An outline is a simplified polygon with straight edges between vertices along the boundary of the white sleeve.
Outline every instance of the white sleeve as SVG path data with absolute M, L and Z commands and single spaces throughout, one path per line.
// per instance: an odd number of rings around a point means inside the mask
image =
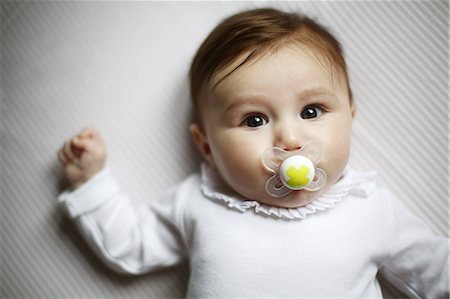
M 388 236 L 390 247 L 390 253 L 383 263 L 381 271 L 384 276 L 402 291 L 414 298 L 424 298 L 428 299 L 441 298 L 449 299 L 449 278 L 448 274 L 449 250 L 449 240 L 443 237 L 436 236 L 421 220 L 416 217 L 405 207 L 391 195 L 387 194 L 388 223 L 389 229 Z
M 137 274 L 177 264 L 184 259 L 182 238 L 177 227 L 173 206 L 169 203 L 175 199 L 175 189 L 171 190 L 165 197 L 162 204 L 143 205 L 139 207 L 134 206 L 126 194 L 122 192 L 118 184 L 111 174 L 110 169 L 106 168 L 73 192 L 63 192 L 59 197 L 59 201 L 67 210 L 70 216 L 78 225 L 82 234 L 91 246 L 106 262 L 109 266 L 118 271 L 133 274 Z

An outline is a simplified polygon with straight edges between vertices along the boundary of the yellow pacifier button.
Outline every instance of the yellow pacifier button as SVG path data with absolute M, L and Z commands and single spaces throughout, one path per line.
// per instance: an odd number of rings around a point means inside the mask
M 295 155 L 290 157 L 283 161 L 280 167 L 280 177 L 283 184 L 287 187 L 293 190 L 300 190 L 306 187 L 313 181 L 315 173 L 314 165 L 311 160 L 304 156 L 299 155 Z

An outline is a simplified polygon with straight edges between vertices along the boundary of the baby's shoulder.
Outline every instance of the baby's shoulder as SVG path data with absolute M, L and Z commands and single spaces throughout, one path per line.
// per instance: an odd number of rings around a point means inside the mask
M 174 212 L 178 217 L 182 217 L 186 210 L 191 206 L 196 204 L 195 202 L 201 198 L 201 176 L 199 172 L 196 172 L 191 174 L 183 180 L 169 189 L 160 201 L 162 203 L 166 205 L 170 205 Z
M 390 209 L 391 203 L 397 199 L 391 190 L 385 187 L 377 185 L 367 196 L 367 197 L 363 199 L 363 205 L 372 211 L 376 211 L 380 213 L 387 213 Z
M 369 196 L 368 199 L 374 204 L 387 211 L 391 210 L 400 200 L 398 196 L 390 189 L 384 186 L 381 186 L 377 185 L 377 186 Z
M 201 196 L 201 176 L 199 172 L 196 172 L 191 174 L 178 184 L 173 187 L 173 193 L 174 199 L 176 203 L 181 205 L 186 204 L 191 201 Z
M 390 213 L 392 202 L 395 198 L 394 194 L 388 189 L 380 185 L 373 180 L 371 180 L 366 183 L 362 180 L 352 179 L 351 183 L 362 181 L 359 185 L 347 192 L 341 203 L 340 203 L 335 207 L 339 213 L 343 218 L 348 218 L 350 214 L 352 218 L 357 219 L 363 224 L 383 226 L 385 225 Z
M 416 217 L 407 205 L 397 194 L 390 189 L 383 186 L 377 186 L 369 196 L 365 199 L 365 203 L 360 206 L 364 206 L 363 210 L 367 217 L 371 217 L 373 219 L 377 219 L 383 226 L 391 227 L 400 223 L 399 219 L 412 219 Z

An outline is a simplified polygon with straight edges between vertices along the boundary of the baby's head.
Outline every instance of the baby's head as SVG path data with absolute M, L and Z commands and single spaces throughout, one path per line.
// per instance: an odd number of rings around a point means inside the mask
M 209 165 L 217 170 L 225 182 L 241 196 L 270 205 L 285 207 L 298 207 L 308 203 L 324 192 L 340 178 L 349 158 L 351 126 L 355 110 L 351 95 L 345 61 L 339 43 L 327 30 L 309 18 L 272 9 L 256 9 L 232 16 L 220 23 L 205 40 L 195 56 L 190 70 L 191 94 L 198 121 L 191 126 L 191 132 L 198 148 Z M 275 198 L 266 193 L 265 184 L 270 174 L 261 162 L 262 153 L 268 148 L 276 147 L 289 151 L 297 151 L 312 139 L 321 143 L 324 153 L 319 165 L 328 175 L 326 186 L 318 191 L 295 191 L 282 198 Z

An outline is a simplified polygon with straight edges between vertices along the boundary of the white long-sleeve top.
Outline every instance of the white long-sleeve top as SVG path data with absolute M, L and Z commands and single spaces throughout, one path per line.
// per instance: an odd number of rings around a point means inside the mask
M 305 207 L 294 209 L 275 208 L 240 198 L 225 186 L 215 172 L 203 166 L 201 173 L 194 174 L 165 194 L 161 200 L 142 206 L 134 206 L 113 177 L 109 169 L 104 170 L 75 191 L 62 193 L 58 198 L 78 224 L 85 238 L 107 263 L 116 270 L 137 274 L 176 264 L 188 258 L 191 270 L 187 298 L 383 298 L 376 276 L 379 271 L 395 285 L 414 298 L 449 298 L 448 275 L 449 240 L 436 236 L 393 197 L 391 193 L 375 187 L 373 175 L 361 175 L 349 170 L 340 181 L 321 197 Z

